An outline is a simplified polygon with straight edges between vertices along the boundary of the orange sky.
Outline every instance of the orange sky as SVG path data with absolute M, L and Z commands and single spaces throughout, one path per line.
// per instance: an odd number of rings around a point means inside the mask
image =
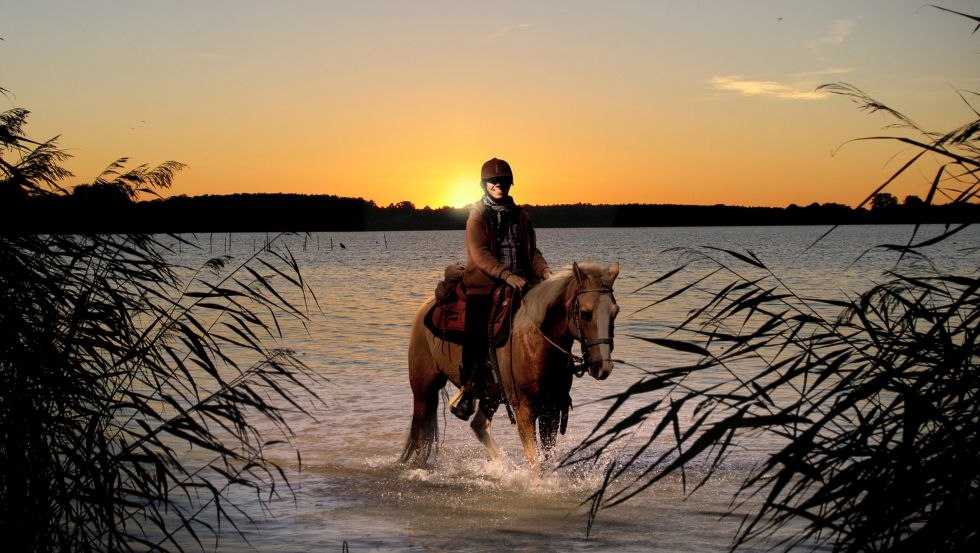
M 33 111 L 29 133 L 36 138 L 55 137 L 76 157 L 68 164 L 81 182 L 91 179 L 112 160 L 125 155 L 142 164 L 174 159 L 188 164 L 170 193 L 191 195 L 245 192 L 291 192 L 361 197 L 382 205 L 407 200 L 421 206 L 461 205 L 476 200 L 480 164 L 491 156 L 509 160 L 515 171 L 514 197 L 521 203 L 664 203 L 786 206 L 791 203 L 834 202 L 856 205 L 911 154 L 897 144 L 854 143 L 830 154 L 849 139 L 882 133 L 889 119 L 859 112 L 849 100 L 813 93 L 820 83 L 848 81 L 912 116 L 925 128 L 946 131 L 973 116 L 953 89 L 977 90 L 977 39 L 967 21 L 908 0 L 881 2 L 760 0 L 751 2 L 503 2 L 492 7 L 478 2 L 268 2 L 85 3 L 43 1 L 5 4 L 0 29 L 0 85 L 15 94 L 1 101 Z M 926 193 L 930 168 L 890 189 L 897 196 Z M 974 0 L 942 3 L 960 11 L 977 11 Z

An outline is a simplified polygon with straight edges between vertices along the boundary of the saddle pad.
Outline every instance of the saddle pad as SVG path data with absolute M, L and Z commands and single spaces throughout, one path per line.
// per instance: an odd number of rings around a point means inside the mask
M 465 308 L 466 296 L 461 281 L 457 286 L 457 300 L 448 304 L 434 305 L 429 309 L 424 318 L 424 324 L 435 336 L 450 342 L 462 345 L 465 339 Z M 493 345 L 499 347 L 505 343 L 509 337 L 511 314 L 514 304 L 513 288 L 505 285 L 496 287 L 492 292 L 493 304 L 491 312 L 491 318 L 493 322 L 494 333 Z

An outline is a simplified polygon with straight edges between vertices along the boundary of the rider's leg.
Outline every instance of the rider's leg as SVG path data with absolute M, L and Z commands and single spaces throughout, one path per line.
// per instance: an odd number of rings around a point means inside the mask
M 485 367 L 488 348 L 487 326 L 489 320 L 491 305 L 491 298 L 487 295 L 468 295 L 466 303 L 465 326 L 465 342 L 463 346 L 463 356 L 460 374 L 460 383 L 462 395 L 451 407 L 453 414 L 466 421 L 474 412 L 474 399 L 485 379 Z

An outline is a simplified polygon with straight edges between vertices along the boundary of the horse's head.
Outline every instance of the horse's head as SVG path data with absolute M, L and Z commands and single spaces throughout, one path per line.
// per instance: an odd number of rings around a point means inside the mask
M 613 284 L 620 270 L 618 261 L 607 268 L 592 264 L 580 267 L 577 263 L 572 266 L 575 284 L 569 288 L 573 295 L 570 299 L 569 312 L 571 330 L 575 339 L 579 341 L 582 347 L 585 366 L 591 376 L 599 380 L 607 378 L 614 367 L 611 355 L 613 349 L 614 321 L 619 311 L 613 292 Z

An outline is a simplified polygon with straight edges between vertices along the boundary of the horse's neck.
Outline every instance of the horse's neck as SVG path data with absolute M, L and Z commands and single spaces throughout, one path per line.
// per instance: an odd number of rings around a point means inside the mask
M 544 319 L 539 327 L 540 332 L 553 341 L 560 344 L 572 341 L 572 336 L 570 326 L 568 320 L 568 308 L 563 294 L 554 303 L 547 311 Z
M 546 306 L 542 307 L 540 303 L 530 307 L 528 302 L 524 302 L 520 308 L 519 315 L 521 320 L 518 326 L 519 333 L 526 333 L 543 335 L 552 341 L 565 341 L 570 334 L 567 314 L 570 301 L 568 287 L 568 283 L 564 281 L 546 282 L 538 285 L 533 292 L 537 297 L 527 300 L 535 302 L 547 302 Z M 546 297 L 537 295 L 543 293 Z M 559 288 L 550 288 L 555 285 Z

